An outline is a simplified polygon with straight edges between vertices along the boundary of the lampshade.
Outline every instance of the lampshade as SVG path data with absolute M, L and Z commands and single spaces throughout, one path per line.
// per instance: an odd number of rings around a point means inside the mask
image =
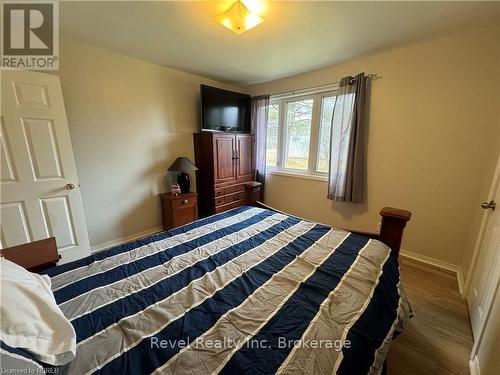
M 178 172 L 191 171 L 198 170 L 198 169 L 191 160 L 190 160 L 186 157 L 178 157 L 171 165 L 168 169 L 168 171 Z

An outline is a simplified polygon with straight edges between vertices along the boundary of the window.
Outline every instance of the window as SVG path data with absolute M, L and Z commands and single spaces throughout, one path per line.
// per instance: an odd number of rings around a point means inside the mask
M 330 145 L 330 141 L 332 122 L 333 111 L 336 99 L 336 96 L 328 96 L 322 98 L 321 115 L 320 129 L 319 133 L 318 148 L 316 171 L 323 173 L 328 173 L 329 167 Z
M 270 171 L 278 171 L 323 176 L 328 173 L 330 148 L 331 123 L 336 97 L 335 91 L 297 97 L 271 98 L 271 104 L 269 110 L 267 129 L 266 163 Z
M 303 170 L 308 170 L 310 143 L 311 127 L 313 107 L 313 99 L 306 99 L 286 103 L 286 119 L 284 133 L 285 133 L 284 168 Z
M 273 104 L 269 108 L 267 127 L 266 154 L 266 166 L 277 167 L 278 143 L 278 137 L 279 115 L 279 105 Z

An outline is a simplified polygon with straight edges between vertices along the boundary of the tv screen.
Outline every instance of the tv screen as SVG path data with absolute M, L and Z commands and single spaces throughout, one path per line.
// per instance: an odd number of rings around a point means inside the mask
M 250 132 L 250 96 L 245 94 L 230 91 L 203 85 L 201 85 L 201 124 L 202 130 L 217 131 L 229 131 Z

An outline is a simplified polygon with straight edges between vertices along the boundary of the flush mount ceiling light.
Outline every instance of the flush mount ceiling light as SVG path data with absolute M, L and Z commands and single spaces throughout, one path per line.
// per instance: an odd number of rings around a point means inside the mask
M 213 18 L 224 26 L 234 32 L 240 34 L 256 26 L 264 21 L 261 17 L 256 14 L 251 12 L 240 0 L 237 0 L 232 6 L 223 13 L 216 16 Z

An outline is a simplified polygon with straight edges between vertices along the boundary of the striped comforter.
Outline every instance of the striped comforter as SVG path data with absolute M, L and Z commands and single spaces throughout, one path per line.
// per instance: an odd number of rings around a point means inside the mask
M 77 357 L 64 369 L 70 374 L 87 374 L 97 372 L 115 375 L 153 373 L 201 375 L 216 373 L 223 374 L 356 374 L 379 373 L 393 336 L 407 319 L 409 307 L 399 284 L 398 263 L 384 243 L 261 208 L 243 207 L 198 221 L 182 227 L 99 253 L 87 258 L 49 270 L 56 301 L 77 332 Z

